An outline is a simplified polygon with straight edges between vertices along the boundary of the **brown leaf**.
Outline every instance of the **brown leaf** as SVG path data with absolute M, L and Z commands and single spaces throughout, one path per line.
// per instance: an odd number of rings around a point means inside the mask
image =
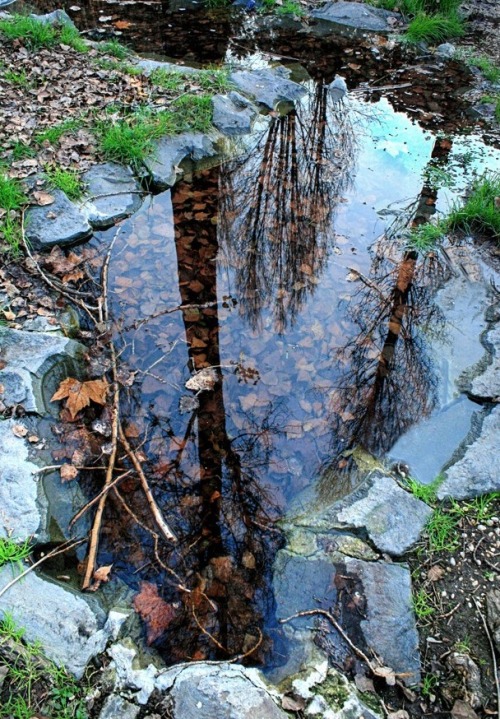
M 64 283 L 73 282 L 75 282 L 85 277 L 84 272 L 80 270 L 76 270 L 76 271 L 68 273 L 64 275 L 63 275 L 62 279 Z
M 32 193 L 35 200 L 39 206 L 44 206 L 52 204 L 56 199 L 50 194 L 44 191 L 36 191 Z
M 305 702 L 302 698 L 298 699 L 293 698 L 285 695 L 282 699 L 282 708 L 286 711 L 298 712 L 303 710 L 305 706 Z
M 66 463 L 61 466 L 60 470 L 60 474 L 62 482 L 67 482 L 75 479 L 78 475 L 78 470 L 73 464 Z
M 129 28 L 132 24 L 130 21 L 124 20 L 119 20 L 114 23 L 113 23 L 115 27 L 116 28 L 121 30 Z
M 21 438 L 25 437 L 28 433 L 28 429 L 23 425 L 21 424 L 17 424 L 12 427 L 12 433 L 17 437 Z
M 70 413 L 73 420 L 80 410 L 89 405 L 91 401 L 101 405 L 105 405 L 108 386 L 107 382 L 103 379 L 81 382 L 74 378 L 69 377 L 61 382 L 58 389 L 51 399 L 51 401 L 66 399 L 66 406 Z
M 99 567 L 94 573 L 92 578 L 96 581 L 103 582 L 107 582 L 110 580 L 110 576 L 111 570 L 113 565 L 106 565 Z
M 15 320 L 16 316 L 11 310 L 4 310 L 2 311 L 4 316 L 7 321 L 11 321 Z
M 428 570 L 427 575 L 427 579 L 432 582 L 440 580 L 445 574 L 444 568 L 438 565 L 434 565 Z
M 142 581 L 140 592 L 135 597 L 133 601 L 134 607 L 147 625 L 147 643 L 150 644 L 156 640 L 166 629 L 174 618 L 175 614 L 173 607 L 167 603 L 159 596 L 157 586 L 153 583 Z
M 390 667 L 386 666 L 383 666 L 374 668 L 374 675 L 384 678 L 388 686 L 394 686 L 396 682 L 396 678 L 394 670 Z

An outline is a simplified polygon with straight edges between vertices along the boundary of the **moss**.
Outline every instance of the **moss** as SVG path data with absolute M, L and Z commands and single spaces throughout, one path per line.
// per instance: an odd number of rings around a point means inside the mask
M 340 711 L 349 697 L 349 692 L 342 677 L 330 670 L 326 678 L 321 684 L 314 687 L 313 692 L 322 696 L 331 708 Z

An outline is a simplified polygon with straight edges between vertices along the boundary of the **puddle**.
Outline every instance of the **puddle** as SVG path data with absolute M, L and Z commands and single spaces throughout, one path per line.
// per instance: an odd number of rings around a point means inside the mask
M 124 480 L 108 515 L 100 564 L 114 563 L 114 571 L 135 588 L 143 579 L 162 585 L 163 597 L 175 607 L 175 617 L 168 631 L 154 643 L 169 661 L 243 655 L 256 645 L 250 661 L 270 667 L 285 662 L 287 650 L 275 623 L 271 576 L 274 555 L 283 541 L 277 523 L 292 502 L 319 494 L 324 502 L 351 490 L 373 458 L 414 456 L 418 476 L 433 478 L 468 431 L 474 405 L 458 395 L 456 382 L 464 368 L 482 356 L 478 317 L 488 298 L 484 286 L 453 248 L 423 256 L 405 249 L 404 228 L 413 220 L 423 221 L 444 210 L 462 193 L 474 172 L 499 163 L 499 152 L 483 144 L 480 135 L 461 136 L 456 133 L 466 122 L 467 104 L 461 99 L 467 72 L 455 63 L 444 64 L 437 79 L 435 66 L 409 63 L 386 41 L 359 42 L 354 50 L 351 38 L 312 38 L 281 28 L 263 38 L 229 16 L 200 12 L 200 18 L 170 3 L 86 3 L 70 13 L 81 27 L 120 30 L 133 47 L 201 63 L 234 59 L 256 48 L 302 62 L 290 68 L 307 85 L 308 96 L 288 115 L 262 118 L 235 158 L 182 180 L 170 191 L 146 199 L 141 209 L 119 228 L 110 264 L 109 284 L 115 336 L 120 353 L 127 435 L 141 450 L 155 498 L 181 541 L 175 550 L 155 545 L 142 495 L 133 479 Z M 346 76 L 351 93 L 346 103 L 334 104 L 323 87 L 337 71 Z M 210 366 L 213 390 L 196 393 L 185 386 L 194 373 Z M 432 461 L 424 461 L 438 430 L 446 437 Z M 111 229 L 92 241 L 106 248 L 117 229 Z M 266 55 L 245 56 L 245 64 L 267 62 Z M 38 2 L 38 9 L 53 9 L 53 4 Z M 179 577 L 191 591 L 179 589 Z

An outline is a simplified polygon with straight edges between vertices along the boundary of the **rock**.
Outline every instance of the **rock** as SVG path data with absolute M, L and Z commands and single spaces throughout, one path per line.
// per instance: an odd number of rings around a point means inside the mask
M 500 652 L 500 590 L 491 590 L 486 596 L 487 618 L 488 624 L 495 644 L 498 652 Z
M 465 685 L 467 692 L 467 697 L 470 705 L 466 705 L 470 708 L 478 709 L 484 705 L 486 701 L 486 697 L 482 686 L 481 677 L 481 671 L 476 663 L 466 654 L 457 652 L 453 652 L 447 657 L 446 662 L 451 671 L 455 673 L 459 676 L 461 685 Z
M 485 338 L 485 343 L 487 347 L 491 349 L 491 362 L 481 374 L 472 381 L 471 390 L 471 394 L 475 397 L 483 399 L 493 399 L 500 398 L 500 322 L 493 329 L 488 332 Z
M 413 609 L 410 571 L 406 566 L 383 562 L 366 562 L 349 558 L 346 562 L 346 569 L 360 578 L 366 601 L 365 618 L 359 623 L 367 646 L 373 648 L 381 658 L 384 664 L 391 667 L 396 673 L 403 675 L 402 680 L 410 686 L 419 683 L 420 677 L 419 641 Z
M 401 17 L 398 13 L 392 12 L 361 3 L 351 2 L 329 2 L 320 8 L 312 11 L 311 15 L 316 18 L 325 21 L 354 28 L 360 30 L 386 33 L 393 29 L 395 24 L 394 20 L 400 21 Z
M 78 362 L 86 349 L 81 344 L 53 333 L 36 333 L 0 327 L 0 358 L 5 365 L 4 369 L 0 370 L 0 383 L 3 387 L 2 401 L 9 407 L 21 403 L 27 412 L 35 412 L 41 415 L 58 412 L 58 406 L 50 403 L 50 399 L 62 379 L 71 374 L 78 374 Z
M 129 638 L 114 644 L 107 651 L 112 660 L 110 667 L 115 671 L 115 689 L 120 690 L 124 689 L 129 691 L 134 689 L 136 701 L 142 705 L 146 704 L 148 700 L 155 688 L 155 680 L 159 671 L 151 662 L 141 667 L 138 657 L 138 649 Z
M 365 529 L 374 545 L 381 551 L 398 557 L 410 548 L 418 539 L 432 513 L 431 507 L 404 490 L 390 477 L 377 475 L 368 479 L 351 495 L 338 503 L 339 509 L 342 504 L 345 508 L 338 512 L 338 520 L 347 527 Z
M 94 228 L 102 229 L 111 226 L 118 220 L 129 216 L 139 209 L 142 203 L 140 186 L 129 168 L 112 162 L 96 165 L 82 175 L 82 180 L 87 187 L 85 200 L 80 203 L 80 208 L 90 223 Z
M 25 628 L 24 637 L 30 642 L 40 642 L 44 654 L 56 663 L 63 666 L 78 678 L 82 677 L 86 666 L 91 658 L 104 651 L 107 643 L 113 636 L 126 618 L 126 614 L 120 612 L 120 618 L 113 616 L 107 622 L 105 614 L 94 601 L 93 609 L 81 595 L 59 585 L 48 581 L 32 572 L 10 587 L 8 591 L 0 597 L 0 615 L 10 613 L 18 626 Z M 15 571 L 11 565 L 0 568 L 0 590 L 13 578 Z
M 173 63 L 166 62 L 147 59 L 141 59 L 134 64 L 143 69 L 143 75 L 149 76 L 154 71 L 159 69 L 164 70 L 167 72 L 176 73 L 181 73 L 187 75 L 200 73 L 199 69 L 188 66 L 180 65 Z
M 50 191 L 55 200 L 52 204 L 44 206 L 30 206 L 26 213 L 26 238 L 34 249 L 50 248 L 54 245 L 67 246 L 80 242 L 91 236 L 92 229 L 84 214 L 60 189 Z
M 456 52 L 456 46 L 450 43 L 443 43 L 436 47 L 435 54 L 445 58 L 453 58 Z
M 13 429 L 18 420 L 9 419 L 4 421 L 0 421 L 0 537 L 4 538 L 12 536 L 15 540 L 23 541 L 37 534 L 40 527 L 45 525 L 46 508 L 37 502 L 38 492 L 37 478 L 33 473 L 38 468 L 28 460 L 28 446 L 25 439 L 15 436 Z
M 49 13 L 37 15 L 33 13 L 29 16 L 44 24 L 57 25 L 67 25 L 72 27 L 76 29 L 76 26 L 73 22 L 69 16 L 65 11 L 61 9 L 57 9 Z
M 257 114 L 257 110 L 250 102 L 245 100 L 239 93 L 233 92 L 226 96 L 218 94 L 212 98 L 213 108 L 213 125 L 225 135 L 231 136 L 249 133 L 251 133 L 252 123 Z
M 156 189 L 163 190 L 173 186 L 182 173 L 178 166 L 184 159 L 189 158 L 196 162 L 208 157 L 216 156 L 217 151 L 211 138 L 201 133 L 184 133 L 177 136 L 161 138 L 156 144 L 153 154 L 144 160 L 144 164 Z
M 468 703 L 462 700 L 456 700 L 451 710 L 451 715 L 452 719 L 479 719 L 477 714 Z
M 107 698 L 103 707 L 99 715 L 99 719 L 136 719 L 137 715 L 140 711 L 140 707 L 127 701 L 120 696 L 113 694 Z
M 450 497 L 457 499 L 465 499 L 500 490 L 500 466 L 498 462 L 498 438 L 500 431 L 500 407 L 496 406 L 484 420 L 482 426 L 479 437 L 468 446 L 463 457 L 446 471 L 446 477 L 439 487 L 437 493 L 439 499 Z
M 231 664 L 214 665 L 199 663 L 192 665 L 185 665 L 167 670 L 157 678 L 156 687 L 160 692 L 168 691 L 172 701 L 171 719 L 246 719 L 287 719 L 288 715 L 280 709 L 272 698 L 258 671 Z
M 256 102 L 273 110 L 279 102 L 288 102 L 293 103 L 306 95 L 307 91 L 305 87 L 288 79 L 287 75 L 278 69 L 271 69 L 254 70 L 238 70 L 231 73 L 230 80 L 245 94 L 254 97 Z

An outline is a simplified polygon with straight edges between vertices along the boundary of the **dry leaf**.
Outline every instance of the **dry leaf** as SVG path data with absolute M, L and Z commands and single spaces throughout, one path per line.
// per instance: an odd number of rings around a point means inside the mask
M 84 272 L 80 270 L 77 270 L 64 275 L 62 276 L 63 283 L 74 282 L 84 278 L 85 276 Z
M 433 582 L 441 579 L 445 574 L 445 569 L 438 565 L 434 565 L 434 566 L 430 568 L 427 574 L 427 579 Z
M 374 668 L 374 674 L 385 679 L 387 686 L 394 686 L 396 683 L 396 676 L 394 670 L 390 667 L 384 666 Z
M 56 199 L 50 194 L 44 191 L 36 191 L 32 193 L 35 200 L 39 206 L 44 206 L 52 204 Z
M 94 572 L 93 579 L 100 582 L 107 582 L 110 580 L 110 576 L 111 570 L 113 565 L 105 565 L 100 567 Z
M 113 23 L 115 27 L 116 28 L 121 30 L 129 28 L 132 24 L 130 21 L 124 20 L 119 20 L 114 23 Z
M 51 399 L 51 401 L 66 399 L 66 406 L 73 420 L 80 410 L 89 405 L 91 401 L 101 405 L 105 405 L 108 386 L 106 380 L 100 379 L 81 382 L 75 378 L 67 378 L 61 382 L 58 389 Z
M 75 479 L 78 475 L 78 470 L 73 464 L 66 463 L 61 466 L 60 470 L 60 474 L 62 482 L 67 482 Z
M 134 607 L 147 625 L 147 643 L 150 644 L 162 635 L 173 619 L 175 615 L 173 607 L 162 599 L 158 593 L 158 589 L 156 585 L 142 580 L 140 592 L 135 597 L 133 601 Z
M 12 427 L 12 431 L 15 436 L 21 438 L 26 437 L 27 433 L 28 435 L 28 430 L 24 425 L 20 424 L 17 424 Z
M 2 311 L 4 316 L 7 321 L 11 321 L 15 320 L 16 316 L 11 310 L 4 310 Z

